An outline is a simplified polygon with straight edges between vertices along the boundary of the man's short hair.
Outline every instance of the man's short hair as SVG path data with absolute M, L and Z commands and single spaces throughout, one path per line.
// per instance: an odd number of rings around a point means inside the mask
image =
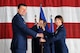
M 28 6 L 25 4 L 19 4 L 18 6 L 18 10 L 21 6 Z

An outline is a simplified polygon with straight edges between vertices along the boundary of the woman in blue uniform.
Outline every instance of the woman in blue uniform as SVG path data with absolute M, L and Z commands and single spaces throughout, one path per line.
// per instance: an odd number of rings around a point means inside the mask
M 53 33 L 46 32 L 46 33 L 44 32 L 45 34 L 48 35 L 48 38 L 49 38 L 48 44 L 49 44 L 49 42 L 52 43 L 50 44 L 51 47 L 47 47 L 47 46 L 45 46 L 45 50 L 47 51 L 45 53 L 48 52 L 48 50 L 50 51 L 50 53 L 68 53 L 68 50 L 65 40 L 66 39 L 66 31 L 64 25 L 63 25 L 63 19 L 61 15 L 57 15 L 54 20 L 55 21 L 56 26 L 57 26 L 56 31 Z M 50 37 L 49 36 L 50 36 Z M 51 49 L 50 49 L 51 48 Z M 49 49 L 50 49 L 50 50 Z
M 55 24 L 57 25 L 56 32 L 55 30 L 53 40 L 55 47 L 55 53 L 68 53 L 68 49 L 65 41 L 66 39 L 66 32 L 65 28 L 63 24 L 63 19 L 61 15 L 57 15 L 55 18 Z

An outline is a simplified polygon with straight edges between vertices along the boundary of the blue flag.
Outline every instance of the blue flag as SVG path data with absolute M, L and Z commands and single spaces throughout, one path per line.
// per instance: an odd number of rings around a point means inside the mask
M 51 21 L 50 24 L 50 31 L 51 33 L 54 32 L 54 26 L 52 18 L 49 20 Z
M 43 10 L 41 5 L 40 7 L 40 19 L 41 19 L 47 23 Z M 48 24 L 46 24 L 45 29 L 45 30 L 49 31 Z

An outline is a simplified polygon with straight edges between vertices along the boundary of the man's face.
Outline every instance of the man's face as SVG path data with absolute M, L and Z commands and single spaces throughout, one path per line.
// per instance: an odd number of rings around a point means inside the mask
M 20 6 L 19 10 L 18 8 L 18 13 L 23 16 L 26 14 L 26 6 Z

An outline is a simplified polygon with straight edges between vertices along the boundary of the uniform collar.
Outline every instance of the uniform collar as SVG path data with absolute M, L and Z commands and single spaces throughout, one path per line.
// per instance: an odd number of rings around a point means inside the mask
M 64 27 L 63 23 L 62 26 L 61 24 L 58 28 L 57 26 L 57 29 Z
M 60 25 L 60 27 L 63 27 L 63 25 Z
M 18 13 L 16 14 L 20 16 L 23 18 L 24 20 L 23 16 Z
M 21 16 L 18 12 L 17 14 L 20 16 Z

